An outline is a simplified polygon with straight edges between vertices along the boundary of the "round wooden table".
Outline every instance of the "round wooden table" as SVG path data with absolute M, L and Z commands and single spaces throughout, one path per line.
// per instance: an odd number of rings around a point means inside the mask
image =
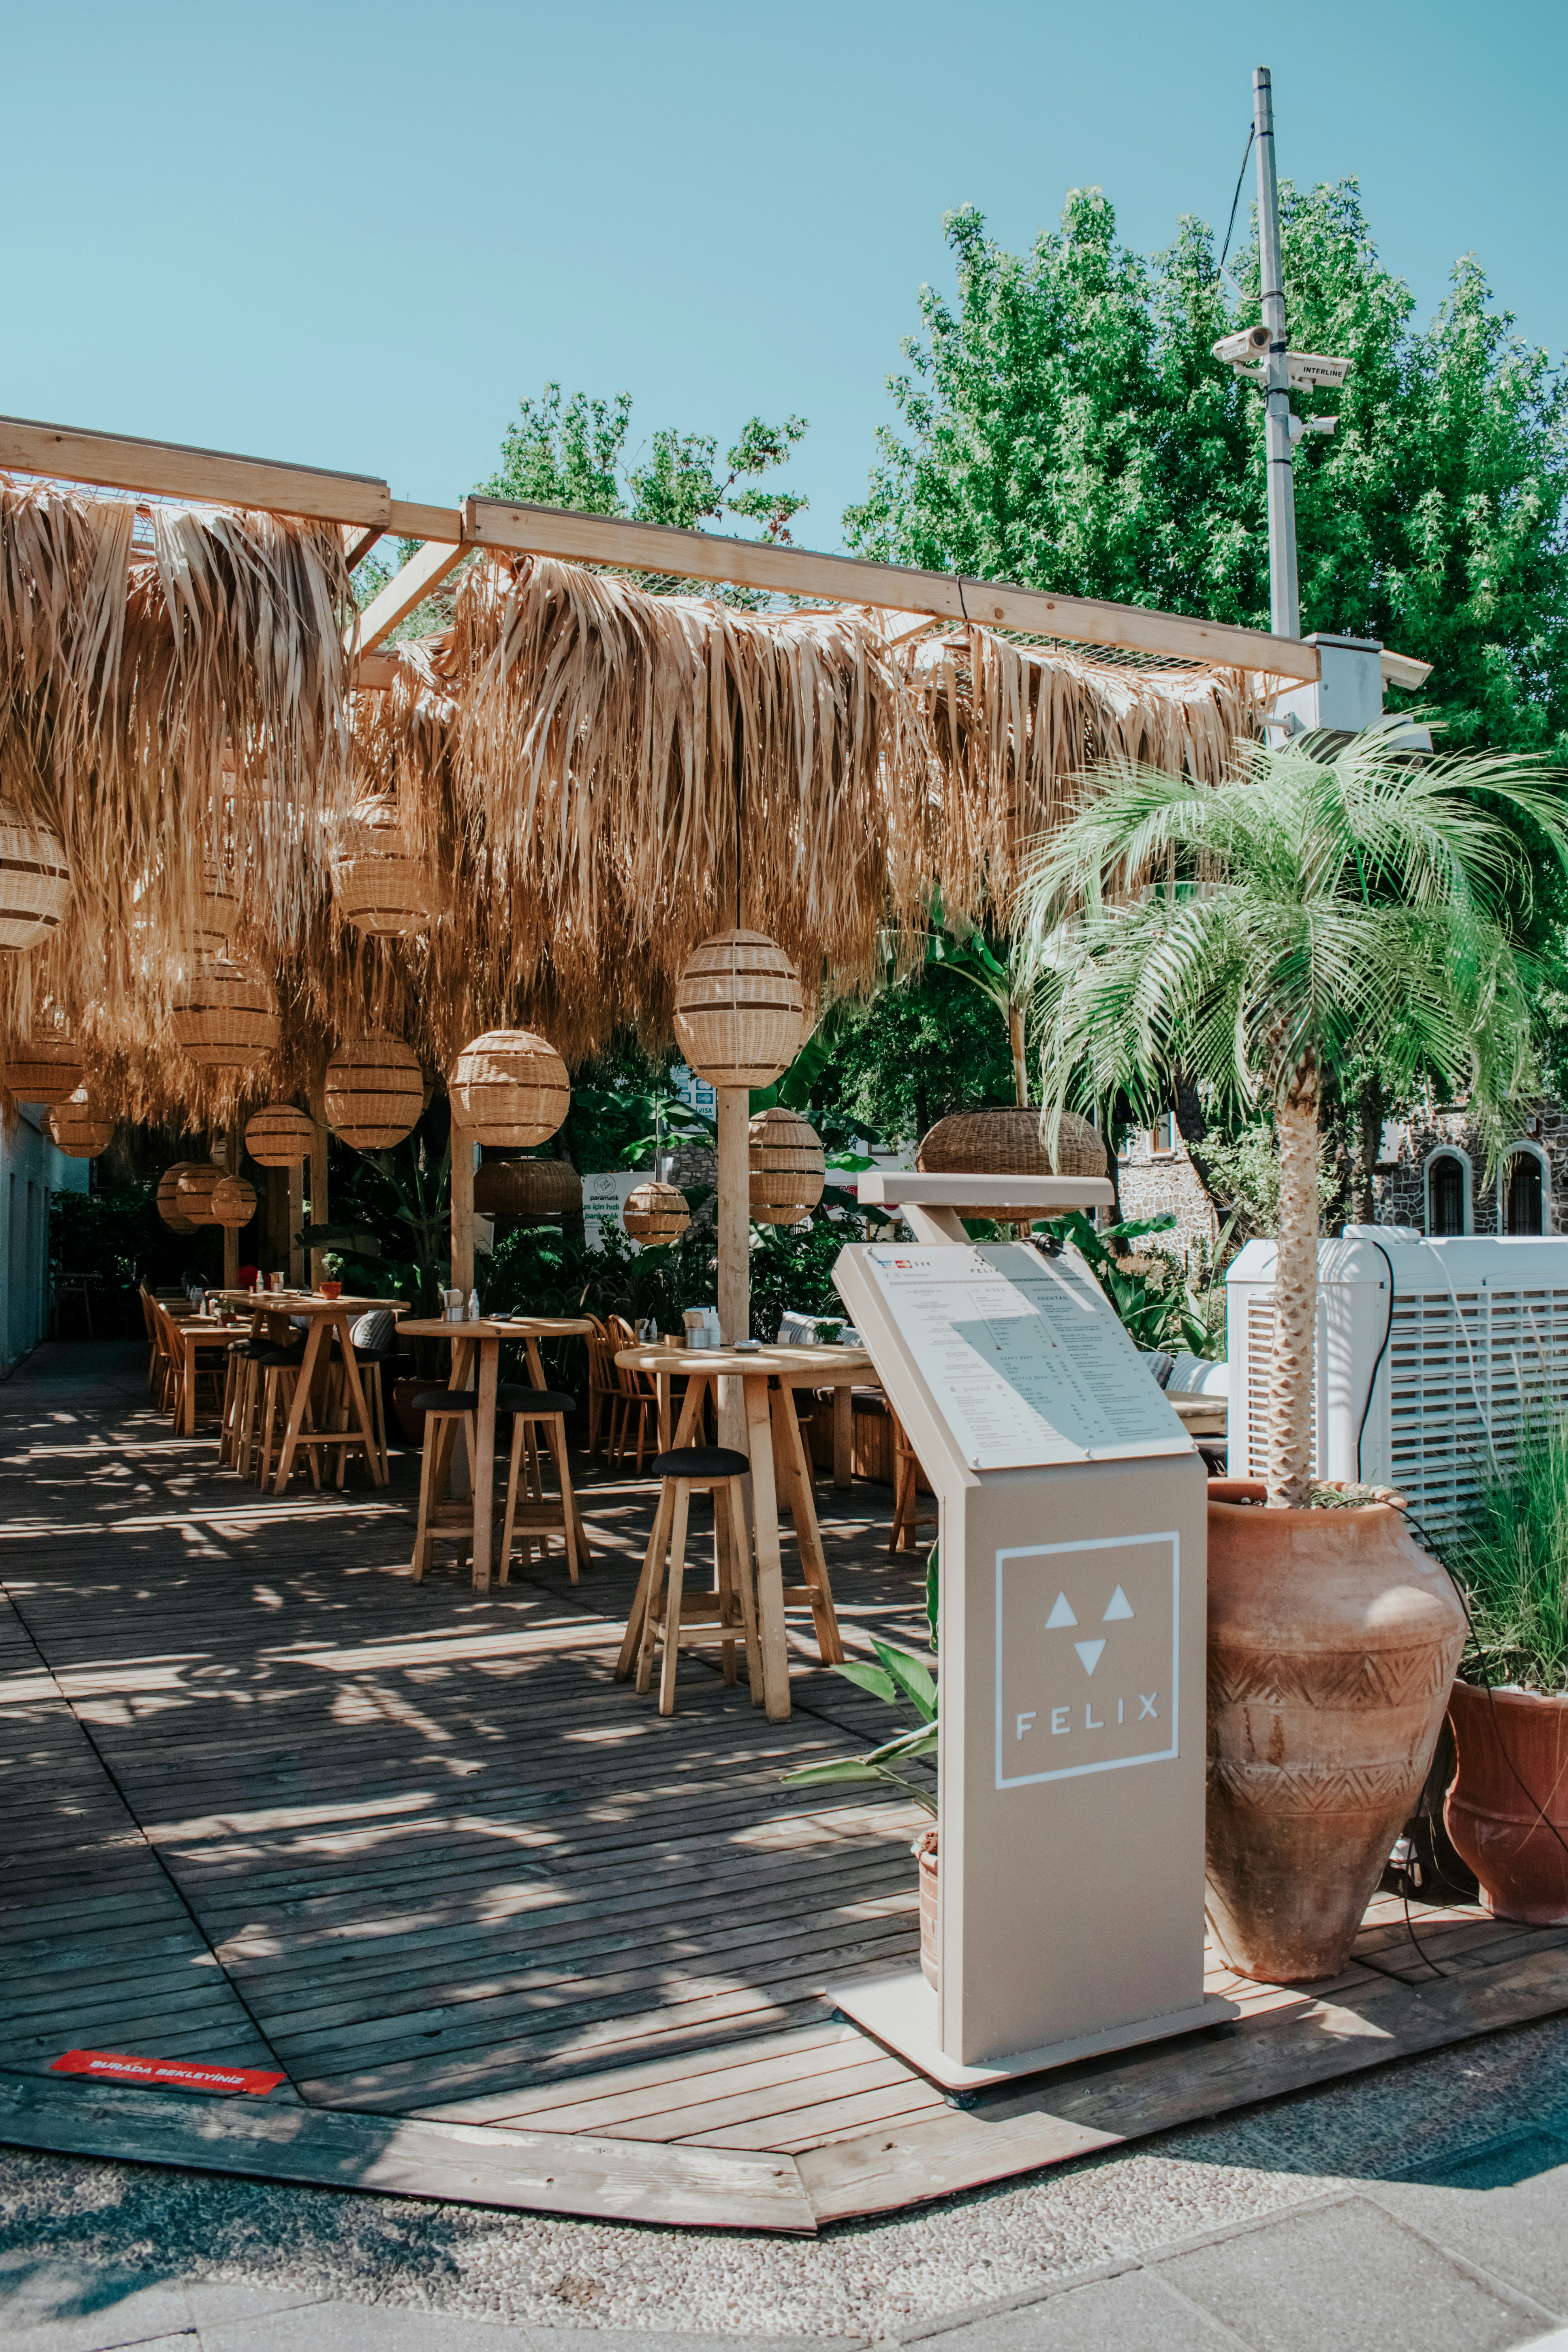
M 421 1318 L 403 1320 L 398 1337 L 445 1340 L 454 1347 L 449 1388 L 462 1390 L 478 1385 L 477 1460 L 469 1465 L 472 1485 L 474 1580 L 477 1590 L 489 1590 L 491 1575 L 495 1429 L 500 1349 L 503 1342 L 523 1343 L 532 1385 L 542 1390 L 547 1386 L 539 1349 L 541 1339 L 590 1335 L 597 1327 L 590 1318 L 521 1318 L 514 1319 L 483 1318 L 473 1319 Z M 561 1488 L 561 1524 L 574 1576 L 591 1554 L 576 1508 L 564 1449 L 552 1424 L 545 1427 Z M 478 1380 L 473 1378 L 475 1350 L 478 1354 Z
M 825 1663 L 840 1663 L 844 1656 L 792 1391 L 829 1387 L 846 1393 L 872 1371 L 871 1359 L 864 1349 L 812 1345 L 708 1349 L 658 1345 L 631 1347 L 616 1353 L 616 1365 L 653 1376 L 659 1388 L 661 1449 L 689 1444 L 708 1388 L 721 1380 L 739 1380 L 742 1389 L 746 1449 L 751 1464 L 754 1563 L 739 1563 L 743 1572 L 754 1573 L 763 1689 L 752 1692 L 772 1720 L 786 1720 L 791 1713 L 784 1612 L 786 1606 L 810 1606 L 820 1654 Z M 663 1494 L 616 1668 L 621 1680 L 630 1673 L 641 1634 L 648 1587 L 667 1509 Z M 779 1527 L 780 1499 L 792 1512 L 805 1584 L 784 1586 Z M 669 1382 L 679 1375 L 688 1382 L 678 1427 L 669 1433 Z M 718 1540 L 726 1540 L 721 1522 Z

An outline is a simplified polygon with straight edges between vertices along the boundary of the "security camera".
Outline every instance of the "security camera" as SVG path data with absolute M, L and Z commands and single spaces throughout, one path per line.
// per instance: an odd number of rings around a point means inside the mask
M 1221 339 L 1212 346 L 1213 357 L 1236 366 L 1256 364 L 1271 342 L 1271 331 L 1265 324 L 1259 323 L 1248 329 Z

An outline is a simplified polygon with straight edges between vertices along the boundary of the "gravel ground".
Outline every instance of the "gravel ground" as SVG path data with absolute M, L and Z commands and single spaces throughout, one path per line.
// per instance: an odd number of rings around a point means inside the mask
M 1568 2113 L 1568 2020 L 1495 2036 L 907 2214 L 832 2228 L 816 2242 L 595 2223 L 328 2191 L 279 2189 L 217 2177 L 0 2150 L 0 2244 L 14 2264 L 35 2250 L 138 2278 L 205 2278 L 546 2326 L 887 2337 L 912 2325 L 1114 2258 L 1149 2252 L 1216 2225 L 1269 2214 L 1347 2180 L 1395 2177 L 1451 2157 L 1520 2125 Z

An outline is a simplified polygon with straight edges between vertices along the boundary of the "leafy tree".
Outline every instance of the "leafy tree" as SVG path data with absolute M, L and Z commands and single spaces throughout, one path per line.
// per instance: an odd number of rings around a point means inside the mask
M 884 430 L 866 499 L 845 515 L 848 541 L 861 554 L 1268 626 L 1268 609 L 1261 393 L 1211 357 L 1213 341 L 1257 316 L 1255 253 L 1240 268 L 1241 300 L 1226 295 L 1206 226 L 1184 217 L 1170 247 L 1146 260 L 1118 245 L 1112 207 L 1098 189 L 1071 192 L 1058 232 L 1042 232 L 1026 256 L 1003 249 L 971 206 L 944 224 L 958 271 L 957 302 L 922 288 L 920 332 L 903 345 L 908 366 L 889 380 L 903 429 Z M 1409 288 L 1382 264 L 1354 181 L 1280 193 L 1287 300 L 1292 343 L 1352 358 L 1343 390 L 1293 396 L 1296 408 L 1338 415 L 1338 431 L 1298 443 L 1295 464 L 1303 627 L 1376 636 L 1436 666 L 1423 698 L 1446 721 L 1448 743 L 1568 753 L 1568 392 L 1546 353 L 1521 341 L 1472 257 L 1457 263 L 1447 298 L 1427 327 L 1417 328 Z
M 950 1111 L 1013 1100 L 1014 1078 L 1006 1023 L 995 1003 L 966 979 L 939 967 L 929 967 L 910 981 L 884 989 L 865 1010 L 847 1009 L 830 1054 L 801 1108 L 820 1129 L 821 1116 L 833 1109 L 849 1128 L 913 1141 Z

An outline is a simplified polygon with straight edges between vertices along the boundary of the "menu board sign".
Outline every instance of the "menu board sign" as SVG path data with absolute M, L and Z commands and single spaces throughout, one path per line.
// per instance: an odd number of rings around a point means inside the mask
M 1024 1244 L 984 1246 L 871 1245 L 862 1258 L 968 1465 L 982 1470 L 1191 1451 L 1191 1440 L 1080 1257 L 1070 1252 L 1049 1257 Z

